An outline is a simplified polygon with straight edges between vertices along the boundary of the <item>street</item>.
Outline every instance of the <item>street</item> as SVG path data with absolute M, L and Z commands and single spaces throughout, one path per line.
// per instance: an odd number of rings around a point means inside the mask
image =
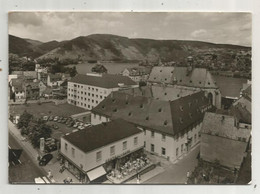
M 164 163 L 162 162 L 161 164 L 165 171 L 150 179 L 144 182 L 146 184 L 185 184 L 185 183 L 187 179 L 187 174 L 188 170 L 191 173 L 197 165 L 198 161 L 197 160 L 197 156 L 201 147 L 198 144 L 189 154 L 175 164 L 171 164 L 170 162 Z
M 21 164 L 13 165 L 10 164 L 9 169 L 9 182 L 12 183 L 34 183 L 34 178 L 46 176 L 46 175 L 43 170 L 34 163 L 29 155 L 23 149 L 20 158 Z M 9 133 L 9 148 L 12 149 L 22 149 L 22 148 L 15 138 Z

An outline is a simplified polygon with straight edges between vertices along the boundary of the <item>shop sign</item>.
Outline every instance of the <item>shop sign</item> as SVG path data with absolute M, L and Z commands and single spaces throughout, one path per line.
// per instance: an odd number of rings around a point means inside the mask
M 126 155 L 130 153 L 130 150 L 129 150 L 125 152 L 123 152 L 123 153 L 112 157 L 106 160 L 106 162 L 112 161 L 113 160 L 117 158 L 124 157 L 122 156 Z

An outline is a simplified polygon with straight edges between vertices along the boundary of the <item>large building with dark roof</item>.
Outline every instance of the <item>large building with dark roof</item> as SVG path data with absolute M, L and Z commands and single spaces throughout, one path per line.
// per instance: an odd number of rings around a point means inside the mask
M 85 75 L 79 74 L 75 76 L 75 77 L 68 81 L 68 85 L 67 94 L 68 103 L 90 110 L 96 106 L 109 95 L 112 91 L 116 91 L 124 89 L 138 87 L 138 84 L 133 81 L 128 77 L 120 75 L 104 74 L 89 74 Z
M 191 64 L 187 67 L 177 67 L 159 66 L 153 67 L 153 68 L 148 79 L 148 83 L 154 85 L 154 84 L 165 85 L 172 85 L 177 88 L 181 88 L 189 90 L 196 90 L 200 91 L 201 90 L 205 91 L 205 95 L 209 98 L 212 104 L 218 108 L 221 108 L 221 94 L 219 89 L 213 77 L 209 71 L 207 69 L 203 68 L 193 68 L 192 64 L 190 63 Z
M 204 118 L 201 131 L 201 136 L 200 155 L 203 160 L 214 163 L 217 159 L 221 165 L 225 166 L 232 169 L 239 169 L 247 153 L 247 149 L 250 141 L 251 133 L 251 124 L 244 123 L 236 116 L 207 112 Z
M 61 146 L 60 150 L 62 155 L 66 161 L 66 166 L 75 176 L 79 177 L 84 182 L 93 181 L 98 178 L 105 175 L 107 171 L 111 168 L 115 168 L 117 161 L 124 156 L 128 156 L 137 152 L 142 152 L 144 143 L 143 134 L 142 130 L 138 129 L 135 125 L 127 122 L 121 119 L 116 119 L 116 120 L 109 122 L 90 127 L 83 130 L 71 133 L 62 137 L 61 138 Z
M 171 161 L 175 161 L 190 150 L 194 146 L 199 142 L 199 133 L 204 112 L 212 107 L 209 101 L 205 96 L 204 92 L 202 91 L 187 95 L 171 101 L 167 100 L 162 100 L 149 97 L 150 93 L 146 91 L 148 96 L 140 95 L 142 92 L 137 95 L 131 94 L 131 89 L 127 92 L 123 91 L 113 92 L 96 107 L 92 111 L 91 121 L 93 125 L 120 118 L 139 126 L 144 131 L 145 137 L 145 149 L 150 152 L 169 159 Z M 133 90 L 138 92 L 138 88 Z

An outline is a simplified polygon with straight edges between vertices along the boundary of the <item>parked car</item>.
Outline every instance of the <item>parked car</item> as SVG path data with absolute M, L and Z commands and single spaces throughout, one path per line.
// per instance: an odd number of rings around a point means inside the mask
M 43 119 L 44 121 L 48 121 L 49 117 L 48 116 L 44 116 Z
M 76 123 L 72 126 L 75 128 L 79 127 L 78 126 L 78 124 Z
M 90 124 L 84 124 L 84 127 L 90 127 L 92 125 Z
M 55 129 L 58 129 L 59 127 L 55 124 L 51 126 Z
M 44 166 L 48 164 L 53 157 L 53 155 L 51 154 L 47 154 L 45 155 L 40 159 L 39 164 L 40 166 Z
M 53 115 L 52 117 L 51 115 L 49 118 L 49 121 L 53 121 L 54 119 Z
M 58 121 L 59 117 L 57 116 L 55 116 L 53 121 Z
M 86 127 L 82 126 L 78 126 L 78 129 L 82 130 L 83 129 Z

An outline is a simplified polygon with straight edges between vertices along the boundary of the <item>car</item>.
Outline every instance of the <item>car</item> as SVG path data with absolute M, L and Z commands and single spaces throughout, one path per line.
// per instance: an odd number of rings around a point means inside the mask
M 92 125 L 90 124 L 86 123 L 88 124 L 84 124 L 84 127 L 90 127 Z
M 72 127 L 73 127 L 75 123 L 73 122 L 72 122 L 67 126 Z
M 47 154 L 45 155 L 40 159 L 39 164 L 41 166 L 46 166 L 50 161 L 53 157 L 53 155 L 51 154 Z
M 66 121 L 67 120 L 63 119 L 62 118 L 61 123 L 65 123 Z
M 60 119 L 56 122 L 61 123 L 63 121 Z
M 76 123 L 72 126 L 75 128 L 79 127 L 78 126 L 78 124 Z
M 49 121 L 53 121 L 54 119 L 53 115 L 52 117 L 51 115 L 49 118 Z
M 76 127 L 81 130 L 84 129 L 84 128 L 85 127 L 81 126 Z
M 56 124 L 54 125 L 53 126 L 54 129 L 58 129 L 59 128 Z
M 44 121 L 48 121 L 49 117 L 48 116 L 44 116 L 43 119 Z
M 59 117 L 57 116 L 55 116 L 53 120 L 54 121 L 58 121 Z
M 68 126 L 70 123 L 69 119 L 68 122 L 67 120 L 65 124 Z

